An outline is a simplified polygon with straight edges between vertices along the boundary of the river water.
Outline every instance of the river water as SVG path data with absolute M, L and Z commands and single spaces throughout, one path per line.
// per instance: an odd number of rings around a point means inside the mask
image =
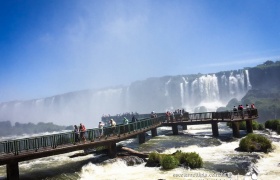
M 20 179 L 28 179 L 62 180 L 75 179 L 88 180 L 97 179 L 120 180 L 125 179 L 138 180 L 154 179 L 152 180 L 163 179 L 177 179 L 179 180 L 192 179 L 280 179 L 280 136 L 273 132 L 267 131 L 254 131 L 254 133 L 263 134 L 273 141 L 274 150 L 268 154 L 262 153 L 253 153 L 239 152 L 235 150 L 239 145 L 240 139 L 232 138 L 232 131 L 224 123 L 219 123 L 219 131 L 220 135 L 217 139 L 212 137 L 211 125 L 202 125 L 188 126 L 188 130 L 180 130 L 178 135 L 172 135 L 171 128 L 162 127 L 158 129 L 159 136 L 152 138 L 148 132 L 147 140 L 144 144 L 138 145 L 138 139 L 132 139 L 118 143 L 137 150 L 148 152 L 157 151 L 163 153 L 173 153 L 177 150 L 181 150 L 184 152 L 196 152 L 202 157 L 204 164 L 202 168 L 192 170 L 184 167 L 180 167 L 166 172 L 159 167 L 145 167 L 145 163 L 129 166 L 121 159 L 117 159 L 104 163 L 96 163 L 97 156 L 91 154 L 72 158 L 68 157 L 80 151 L 28 161 L 19 163 Z M 0 166 L 0 179 L 6 179 L 6 166 Z M 246 131 L 241 131 L 242 136 L 246 135 Z

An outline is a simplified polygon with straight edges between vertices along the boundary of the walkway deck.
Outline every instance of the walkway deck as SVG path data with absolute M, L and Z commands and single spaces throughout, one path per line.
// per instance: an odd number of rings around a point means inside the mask
M 136 136 L 137 134 L 139 138 L 139 143 L 145 143 L 145 132 L 152 130 L 152 136 L 157 136 L 157 128 L 161 126 L 171 126 L 174 134 L 178 134 L 178 124 L 186 128 L 187 125 L 210 124 L 212 125 L 213 136 L 219 136 L 218 127 L 218 122 L 232 122 L 233 134 L 235 137 L 239 137 L 239 126 L 238 122 L 246 120 L 247 132 L 252 132 L 252 120 L 259 118 L 257 109 L 256 109 L 239 112 L 216 112 L 194 113 L 190 114 L 185 112 L 182 117 L 178 114 L 169 118 L 164 113 L 158 114 L 157 118 L 152 118 L 144 119 L 125 125 L 122 124 L 115 127 L 104 127 L 104 136 L 99 139 L 99 133 L 100 129 L 97 128 L 93 129 L 88 129 L 86 132 L 86 142 L 79 143 L 75 143 L 74 132 L 63 133 L 19 139 L 4 141 L 0 142 L 0 165 L 7 165 L 7 179 L 19 179 L 19 172 L 18 163 L 22 161 L 30 160 L 80 150 L 102 146 L 108 147 L 109 151 L 109 156 L 115 157 L 116 153 L 116 143 Z

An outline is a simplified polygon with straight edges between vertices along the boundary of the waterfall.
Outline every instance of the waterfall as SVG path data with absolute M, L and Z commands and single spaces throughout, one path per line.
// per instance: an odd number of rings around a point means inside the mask
M 171 79 L 169 79 L 165 84 L 165 96 L 168 96 L 169 94 L 168 89 L 168 85 L 171 81 Z
M 187 109 L 187 105 L 190 101 L 190 99 L 189 86 L 188 88 L 189 83 L 184 76 L 183 78 L 182 76 L 183 84 L 184 84 L 183 89 L 184 89 L 183 93 L 184 95 L 184 99 L 182 101 L 182 107 L 186 107 L 184 108 Z
M 238 88 L 238 81 L 236 77 L 234 75 L 233 77 L 233 72 L 231 72 L 229 78 L 229 93 L 230 97 L 234 97 L 236 94 L 236 92 Z
M 228 86 L 228 80 L 225 74 L 224 73 L 221 77 L 222 84 L 226 87 Z
M 181 103 L 181 107 L 185 106 L 184 105 L 184 88 L 183 83 L 180 83 L 180 89 Z
M 247 68 L 245 71 L 245 72 L 247 83 L 247 90 L 249 90 L 253 87 L 252 86 L 249 79 L 249 73 Z
M 189 75 L 157 78 L 153 78 L 143 81 L 139 81 L 131 84 L 130 86 L 87 91 L 70 93 L 54 96 L 48 98 L 25 101 L 2 103 L 0 105 L 0 120 L 10 120 L 14 122 L 55 122 L 59 124 L 66 122 L 73 124 L 88 121 L 92 126 L 92 121 L 99 121 L 102 114 L 109 114 L 114 115 L 120 113 L 135 111 L 142 113 L 146 113 L 154 110 L 158 112 L 163 112 L 167 109 L 169 110 L 183 108 L 190 112 L 194 112 L 194 109 L 203 106 L 210 110 L 215 111 L 217 107 L 225 106 L 233 98 L 241 99 L 252 86 L 250 82 L 248 69 L 243 71 L 235 71 L 204 75 Z

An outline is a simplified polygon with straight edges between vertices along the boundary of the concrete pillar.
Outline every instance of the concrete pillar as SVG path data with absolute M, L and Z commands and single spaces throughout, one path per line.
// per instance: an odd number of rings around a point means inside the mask
M 217 121 L 213 121 L 212 124 L 212 133 L 214 137 L 218 137 L 219 135 L 218 126 L 218 122 Z
M 8 164 L 7 163 L 6 168 L 7 176 L 7 180 L 19 180 L 19 169 L 18 162 L 12 162 Z
M 155 128 L 151 129 L 152 138 L 153 137 L 157 136 L 157 128 Z
M 139 144 L 145 143 L 145 131 L 144 133 L 140 133 L 138 136 L 139 140 Z
M 108 154 L 110 158 L 115 158 L 117 154 L 117 152 L 116 143 L 111 143 L 111 144 L 108 148 Z
M 185 130 L 187 130 L 187 125 L 182 125 L 182 129 Z
M 173 136 L 174 135 L 178 135 L 178 126 L 176 125 L 172 125 Z
M 246 120 L 246 125 L 247 133 L 253 133 L 253 131 L 252 120 Z
M 239 126 L 239 122 L 232 122 L 232 123 L 233 137 L 240 138 Z

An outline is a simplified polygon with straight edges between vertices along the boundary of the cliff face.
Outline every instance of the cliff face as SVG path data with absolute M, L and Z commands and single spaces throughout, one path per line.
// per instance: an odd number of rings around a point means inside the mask
M 233 98 L 242 99 L 244 103 L 254 102 L 256 99 L 252 98 L 252 93 L 266 90 L 272 87 L 277 93 L 279 88 L 280 66 L 260 68 L 258 67 L 241 70 L 221 72 L 213 74 L 204 75 L 200 74 L 194 75 L 169 76 L 157 78 L 150 78 L 146 80 L 134 82 L 129 86 L 125 87 L 109 88 L 101 90 L 92 90 L 69 93 L 46 98 L 27 101 L 17 102 L 0 103 L 0 121 L 25 122 L 52 122 L 63 125 L 84 123 L 90 127 L 96 127 L 102 115 L 113 115 L 121 113 L 129 112 L 148 113 L 152 111 L 161 112 L 183 108 L 189 112 L 193 112 L 203 105 L 209 111 L 215 111 L 218 107 L 225 106 Z M 248 91 L 250 96 L 245 96 Z
M 280 119 L 280 63 L 277 62 L 269 65 L 262 65 L 258 67 L 251 68 L 249 69 L 250 75 L 250 80 L 252 87 L 248 92 L 242 99 L 242 104 L 247 104 L 254 103 L 258 109 L 259 113 L 259 117 L 258 122 L 264 122 L 270 119 Z
M 254 89 L 268 89 L 275 88 L 279 89 L 280 87 L 280 64 L 279 66 L 275 66 L 261 67 L 263 68 L 259 67 L 250 68 L 250 81 Z

